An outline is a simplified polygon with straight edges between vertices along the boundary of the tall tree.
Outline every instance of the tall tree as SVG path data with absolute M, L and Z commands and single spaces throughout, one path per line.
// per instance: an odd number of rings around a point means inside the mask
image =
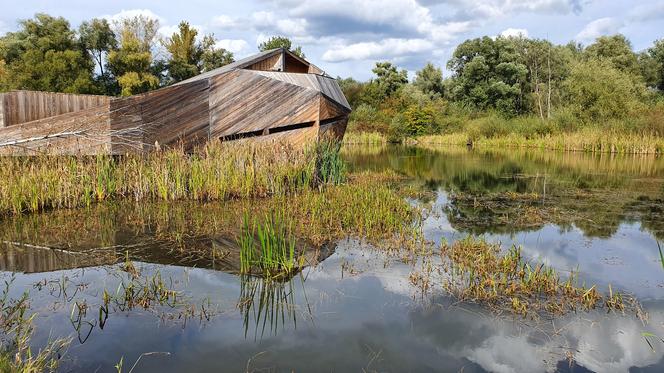
M 584 54 L 586 58 L 594 58 L 600 60 L 607 61 L 617 69 L 631 74 L 635 76 L 640 74 L 638 63 L 637 55 L 633 52 L 631 43 L 624 35 L 620 34 L 609 36 L 602 36 L 596 39 L 596 41 L 585 49 Z
M 528 68 L 519 60 L 515 45 L 507 38 L 499 37 L 494 39 L 489 37 L 484 37 L 465 41 L 455 49 L 452 59 L 448 62 L 448 66 L 454 73 L 451 89 L 450 97 L 463 103 L 472 108 L 481 110 L 490 109 L 496 109 L 505 114 L 512 115 L 523 113 L 530 109 L 526 97 Z
M 203 51 L 202 46 L 196 42 L 198 31 L 190 26 L 188 22 L 182 21 L 179 25 L 179 31 L 175 33 L 164 41 L 164 46 L 170 54 L 170 58 L 168 62 L 168 66 L 169 74 L 174 82 L 182 81 L 198 74 L 200 61 Z
M 372 71 L 377 77 L 374 81 L 384 97 L 387 97 L 391 95 L 408 82 L 407 72 L 404 68 L 400 71 L 390 62 L 377 62 Z
M 90 57 L 85 51 L 68 22 L 62 17 L 53 17 L 42 13 L 36 14 L 34 18 L 21 21 L 19 31 L 7 34 L 0 39 L 0 60 L 4 60 L 6 67 L 4 89 L 22 89 L 74 93 L 96 93 L 96 88 L 93 82 L 93 75 L 94 63 Z
M 118 50 L 111 51 L 108 56 L 108 67 L 117 78 L 123 97 L 151 90 L 159 86 L 160 81 L 153 68 L 152 48 L 155 44 L 157 31 L 159 26 L 158 21 L 141 15 L 136 17 L 120 20 L 115 26 L 119 28 L 120 46 Z
M 653 61 L 653 67 L 654 71 L 653 76 L 653 86 L 657 88 L 661 91 L 664 91 L 664 39 L 660 39 L 655 41 L 653 46 L 649 48 L 647 52 L 650 57 Z
M 292 42 L 289 38 L 282 36 L 274 36 L 269 39 L 259 44 L 259 51 L 265 51 L 278 48 L 284 48 L 288 50 L 302 58 L 305 58 L 305 55 L 302 50 L 301 46 L 293 47 Z
M 110 25 L 106 19 L 94 19 L 89 22 L 83 22 L 79 27 L 80 42 L 83 46 L 91 55 L 100 71 L 100 75 L 104 76 L 105 57 L 109 52 L 117 48 L 117 39 Z
M 427 63 L 422 69 L 416 72 L 416 76 L 414 81 L 414 85 L 432 98 L 437 97 L 442 97 L 443 93 L 443 75 L 441 69 L 436 67 L 431 63 Z
M 216 47 L 217 42 L 216 41 L 213 34 L 209 34 L 204 37 L 202 44 L 203 52 L 201 56 L 200 67 L 201 72 L 209 71 L 228 64 L 234 62 L 234 58 L 233 53 L 223 48 Z

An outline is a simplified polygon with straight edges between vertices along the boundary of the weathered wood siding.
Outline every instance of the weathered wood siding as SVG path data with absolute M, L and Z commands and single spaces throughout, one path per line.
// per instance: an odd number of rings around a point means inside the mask
M 212 79 L 210 87 L 210 138 L 219 138 L 233 134 L 252 132 L 302 123 L 317 121 L 319 112 L 319 92 L 295 85 L 268 78 L 250 71 L 238 70 L 218 76 Z
M 11 126 L 0 129 L 0 144 L 15 143 L 11 146 L 0 146 L 0 154 L 25 155 L 33 155 L 45 153 L 52 154 L 101 154 L 110 152 L 110 105 L 106 104 L 76 112 L 69 113 Z
M 0 118 L 0 127 L 5 127 L 68 113 L 79 111 L 104 104 L 108 104 L 111 98 L 106 96 L 84 95 L 29 91 L 12 91 L 0 95 L 0 103 L 2 116 Z
M 246 67 L 246 69 L 253 70 L 281 71 L 283 64 L 282 65 L 283 54 L 279 53 L 269 57 L 263 60 L 257 62 Z

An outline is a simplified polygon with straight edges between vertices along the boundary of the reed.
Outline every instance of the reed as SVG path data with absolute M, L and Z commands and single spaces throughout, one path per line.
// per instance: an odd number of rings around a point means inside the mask
M 0 158 L 0 214 L 14 214 L 58 208 L 70 208 L 90 205 L 96 202 L 129 198 L 138 201 L 161 200 L 165 201 L 184 200 L 209 201 L 282 195 L 309 187 L 313 184 L 317 172 L 322 182 L 341 182 L 345 174 L 345 168 L 338 155 L 338 146 L 323 145 L 309 149 L 294 148 L 277 144 L 219 143 L 211 143 L 191 154 L 187 154 L 181 148 L 151 153 L 145 156 L 133 155 L 114 157 L 104 155 L 94 156 L 60 156 L 6 157 Z M 316 172 L 317 165 L 323 168 Z
M 243 218 L 243 228 L 238 241 L 240 248 L 240 272 L 246 274 L 256 270 L 268 279 L 283 277 L 292 274 L 298 266 L 295 247 L 296 243 L 293 233 L 293 222 L 287 219 L 284 210 L 273 210 L 270 214 L 266 214 L 261 222 L 254 219 L 251 223 L 247 212 Z
M 378 145 L 387 144 L 387 137 L 381 133 L 375 132 L 347 132 L 344 137 L 343 142 L 344 145 Z
M 30 373 L 48 371 L 55 371 L 58 367 L 60 359 L 70 343 L 70 339 L 60 338 L 48 341 L 44 347 L 35 352 L 31 346 L 31 338 L 34 330 L 33 321 L 36 314 L 29 312 L 29 301 L 28 292 L 24 293 L 17 299 L 10 298 L 9 292 L 12 281 L 6 281 L 5 286 L 0 296 L 0 372 L 11 372 Z
M 425 136 L 417 138 L 418 143 L 428 145 L 465 145 L 472 141 L 473 146 L 481 148 L 532 148 L 561 151 L 573 151 L 595 153 L 648 154 L 664 154 L 664 138 L 655 134 L 641 133 L 627 133 L 613 132 L 592 128 L 587 128 L 576 132 L 542 135 L 544 136 L 529 136 L 513 133 L 491 137 L 484 137 L 474 138 L 469 134 L 465 133 Z

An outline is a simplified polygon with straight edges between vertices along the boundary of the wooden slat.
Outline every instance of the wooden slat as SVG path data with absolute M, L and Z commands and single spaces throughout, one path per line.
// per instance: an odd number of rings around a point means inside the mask
M 0 127 L 19 124 L 85 109 L 109 103 L 111 98 L 106 96 L 86 95 L 81 95 L 58 93 L 27 91 L 11 91 L 3 94 L 2 106 L 3 118 L 0 122 Z

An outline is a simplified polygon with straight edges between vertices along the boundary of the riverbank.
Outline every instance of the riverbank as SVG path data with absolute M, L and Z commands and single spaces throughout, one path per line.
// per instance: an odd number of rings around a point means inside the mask
M 426 145 L 444 145 L 463 146 L 470 145 L 481 148 L 527 148 L 560 151 L 600 153 L 629 154 L 664 154 L 664 137 L 644 134 L 632 134 L 610 133 L 594 129 L 585 129 L 577 132 L 531 137 L 515 134 L 510 134 L 488 138 L 482 137 L 476 139 L 464 132 L 436 135 L 430 135 L 403 139 L 403 143 Z M 388 137 L 379 133 L 348 132 L 344 140 L 344 144 L 353 145 L 367 145 L 388 144 Z

